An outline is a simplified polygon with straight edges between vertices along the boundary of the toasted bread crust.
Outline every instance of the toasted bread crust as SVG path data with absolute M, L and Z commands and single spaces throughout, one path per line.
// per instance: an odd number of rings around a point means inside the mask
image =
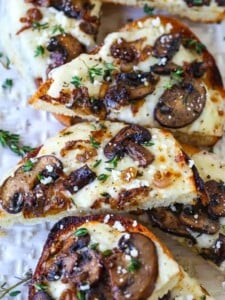
M 130 6 L 142 7 L 146 4 L 155 9 L 165 10 L 169 12 L 170 14 L 178 16 L 187 18 L 193 21 L 205 23 L 219 23 L 225 19 L 225 8 L 220 6 L 214 3 L 208 7 L 209 6 L 200 6 L 188 7 L 184 0 L 177 1 L 169 0 L 158 0 L 160 1 L 149 0 L 103 0 L 103 2 L 108 3 L 120 4 Z

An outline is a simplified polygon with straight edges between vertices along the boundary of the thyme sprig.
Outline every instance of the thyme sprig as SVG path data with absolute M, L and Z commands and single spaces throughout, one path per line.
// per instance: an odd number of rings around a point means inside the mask
M 8 287 L 7 288 L 7 284 L 5 281 L 4 283 L 0 285 L 0 299 L 3 299 L 7 294 L 12 297 L 13 297 L 17 296 L 20 292 L 21 291 L 17 290 L 14 289 L 21 285 L 27 282 L 32 279 L 32 273 L 30 269 L 25 275 L 25 277 L 23 278 L 16 277 L 19 281 L 13 285 Z
M 7 147 L 12 151 L 22 157 L 27 153 L 28 153 L 34 150 L 34 148 L 22 144 L 20 140 L 20 136 L 17 134 L 12 133 L 8 131 L 2 130 L 0 128 L 0 145 L 3 147 Z
M 10 69 L 10 66 L 11 62 L 9 58 L 7 57 L 9 56 L 5 56 L 1 51 L 0 53 L 0 62 L 4 68 L 9 69 Z

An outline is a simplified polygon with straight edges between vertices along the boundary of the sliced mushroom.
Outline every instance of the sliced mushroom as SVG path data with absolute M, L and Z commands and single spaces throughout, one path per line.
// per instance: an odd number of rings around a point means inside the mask
M 52 69 L 68 62 L 75 58 L 84 51 L 84 48 L 80 42 L 74 37 L 70 34 L 69 34 L 63 33 L 65 34 L 62 34 L 51 37 L 46 48 L 50 53 L 51 51 L 50 57 L 52 61 L 52 62 L 49 67 L 50 71 Z
M 107 264 L 107 268 L 109 272 L 114 299 L 119 300 L 124 300 L 128 298 L 135 300 L 146 299 L 151 296 L 155 286 L 158 275 L 158 261 L 157 252 L 154 243 L 147 237 L 141 234 L 137 233 L 131 233 L 129 238 L 127 241 L 127 248 L 123 251 L 113 253 L 111 257 L 109 257 Z M 131 256 L 135 254 L 135 259 Z
M 91 286 L 97 282 L 99 281 L 102 270 L 102 266 L 101 257 L 99 253 L 93 250 L 87 248 L 86 250 L 81 251 L 77 253 L 78 257 L 78 259 L 75 265 L 73 265 L 73 271 L 72 271 L 70 276 L 70 280 L 77 285 L 78 285 L 84 282 L 88 282 Z
M 208 67 L 207 63 L 205 62 L 194 61 L 194 62 L 190 63 L 192 64 L 187 65 L 186 70 L 190 75 L 192 77 L 197 78 L 201 78 L 204 74 L 206 71 Z
M 134 160 L 139 162 L 139 167 L 146 167 L 153 162 L 154 158 L 154 156 L 149 150 L 142 146 L 136 143 L 131 141 L 127 141 L 125 144 L 126 153 Z
M 206 5 L 208 6 L 210 5 L 210 1 L 212 0 L 203 0 L 199 1 L 193 0 L 185 0 L 185 1 L 189 7 L 198 6 L 202 6 Z
M 222 217 L 220 216 L 225 216 L 225 183 L 223 182 L 218 182 L 214 180 L 210 180 L 210 181 L 205 182 L 205 188 L 210 200 L 209 205 L 209 213 L 215 216 Z
M 170 75 L 170 74 L 178 69 L 178 65 L 174 63 L 169 61 L 168 63 L 162 64 L 156 64 L 151 66 L 150 70 L 155 73 L 159 75 Z
M 108 88 L 105 95 L 104 96 L 103 101 L 106 107 L 108 108 L 112 108 L 117 109 L 121 106 L 124 106 L 129 104 L 130 102 L 130 97 L 128 89 L 126 87 L 118 85 L 115 85 Z
M 161 96 L 158 103 L 155 108 L 154 113 L 155 118 L 162 126 L 170 128 L 180 128 L 188 125 L 194 122 L 201 114 L 205 106 L 206 100 L 206 90 L 203 84 L 196 81 L 192 82 L 184 82 L 180 85 L 176 84 L 170 89 L 165 90 Z
M 71 253 L 76 252 L 76 251 L 88 246 L 90 242 L 90 235 L 87 233 L 86 235 L 78 237 L 77 238 L 74 242 L 70 247 L 69 249 Z
M 167 59 L 171 59 L 179 49 L 181 42 L 181 38 L 180 34 L 164 34 L 160 36 L 155 42 L 153 50 L 153 56 L 160 58 L 166 57 Z
M 219 231 L 220 227 L 220 223 L 216 218 L 215 220 L 210 218 L 202 209 L 197 209 L 193 206 L 185 206 L 183 210 L 179 216 L 179 220 L 185 225 L 189 228 L 193 230 L 201 233 L 214 234 Z
M 104 152 L 105 156 L 109 159 L 113 159 L 116 155 L 120 157 L 122 157 L 124 154 L 127 141 L 132 141 L 138 144 L 142 144 L 151 140 L 151 134 L 148 129 L 138 125 L 130 125 L 125 127 L 118 132 L 116 136 L 109 141 L 104 148 Z
M 84 1 L 80 0 L 50 0 L 50 6 L 52 6 L 57 9 L 57 10 L 62 11 L 69 17 L 73 18 L 78 19 L 84 18 L 84 16 L 88 15 L 88 12 L 91 8 L 92 10 L 93 4 L 88 0 Z
M 153 223 L 153 225 L 158 227 L 164 231 L 180 236 L 192 239 L 194 242 L 194 239 L 188 231 L 185 225 L 183 225 L 179 219 L 178 215 L 177 215 L 170 210 L 166 208 L 155 208 L 149 211 L 149 216 Z
M 84 166 L 72 172 L 68 177 L 64 183 L 65 188 L 69 190 L 72 194 L 76 193 L 78 191 L 88 184 L 92 182 L 96 177 L 96 174 L 86 165 L 84 165 Z
M 24 203 L 24 199 L 25 195 L 31 191 L 35 186 L 35 185 L 41 181 L 53 182 L 59 177 L 62 172 L 62 164 L 55 156 L 49 155 L 44 156 L 33 159 L 32 165 L 30 170 L 26 171 L 25 165 L 18 168 L 13 176 L 8 177 L 3 184 L 0 191 L 0 200 L 3 207 L 7 212 L 12 213 L 19 213 L 23 209 Z
M 94 285 L 86 294 L 86 300 L 114 300 L 111 289 L 111 287 L 108 281 L 108 276 L 105 272 L 100 279 L 100 280 L 97 285 Z
M 168 293 L 163 296 L 164 297 L 159 298 L 159 300 L 172 300 L 171 292 L 169 291 Z
M 36 293 L 34 295 L 32 299 L 33 300 L 53 300 L 53 298 L 48 295 L 46 291 L 41 290 Z
M 104 100 L 106 102 L 106 106 L 112 106 L 111 102 L 115 105 L 112 107 L 116 107 L 116 104 L 125 105 L 129 104 L 131 100 L 136 100 L 144 97 L 149 94 L 150 94 L 154 91 L 156 83 L 158 82 L 158 77 L 154 75 L 150 72 L 132 72 L 128 73 L 120 73 L 116 78 L 116 85 L 109 88 L 105 95 Z
M 201 252 L 201 255 L 205 258 L 213 261 L 219 266 L 225 259 L 225 235 L 220 233 L 218 238 L 215 242 L 213 246 L 210 248 L 203 248 Z
M 128 42 L 124 39 L 120 39 L 118 40 L 112 44 L 110 50 L 112 57 L 121 59 L 121 60 L 126 62 L 128 63 L 132 62 L 136 60 L 138 56 L 138 52 L 137 50 L 133 44 Z

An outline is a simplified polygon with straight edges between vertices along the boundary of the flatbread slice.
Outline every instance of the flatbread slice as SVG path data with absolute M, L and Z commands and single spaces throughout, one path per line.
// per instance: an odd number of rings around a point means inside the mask
M 108 119 L 128 122 L 145 126 L 166 128 L 172 131 L 181 141 L 201 145 L 213 145 L 223 133 L 224 119 L 224 92 L 221 77 L 214 60 L 205 47 L 191 31 L 184 25 L 173 19 L 161 16 L 154 16 L 145 18 L 128 24 L 119 32 L 114 32 L 106 37 L 103 46 L 91 54 L 82 54 L 71 62 L 52 71 L 48 79 L 30 100 L 30 104 L 35 108 L 71 117 L 78 117 L 90 120 Z
M 156 0 L 158 1 L 152 0 L 102 0 L 105 2 L 109 2 L 119 4 L 125 4 L 123 5 L 146 7 L 145 9 L 147 13 L 153 11 L 149 8 L 164 10 L 168 11 L 170 14 L 191 19 L 191 20 L 201 22 L 207 23 L 220 22 L 225 18 L 225 0 Z
M 189 153 L 193 162 L 198 169 L 201 177 L 204 181 L 205 187 L 208 197 L 208 204 L 204 206 L 198 202 L 193 206 L 170 206 L 169 208 L 155 209 L 149 213 L 151 219 L 153 224 L 170 233 L 177 235 L 180 242 L 190 247 L 205 258 L 220 268 L 224 273 L 225 269 L 225 163 L 220 161 L 215 154 L 204 151 L 199 151 L 191 149 Z M 185 150 L 189 150 L 186 146 Z
M 44 218 L 49 219 L 72 214 L 92 214 L 96 212 L 125 212 L 162 206 L 167 206 L 174 203 L 181 203 L 192 204 L 195 199 L 203 195 L 199 183 L 198 175 L 192 167 L 180 146 L 169 132 L 159 129 L 147 129 L 138 125 L 129 125 L 122 123 L 114 123 L 107 121 L 98 123 L 84 122 L 65 129 L 55 136 L 51 138 L 30 157 L 23 160 L 3 182 L 0 189 L 1 217 L 1 225 L 16 222 L 40 222 Z
M 58 300 L 71 299 L 105 299 L 109 300 L 118 299 L 130 299 L 134 300 L 144 299 L 149 300 L 168 299 L 213 299 L 195 280 L 190 278 L 175 261 L 169 251 L 147 228 L 133 220 L 108 214 L 83 217 L 68 217 L 61 220 L 53 227 L 48 237 L 34 274 L 29 290 L 29 300 L 44 299 Z
M 95 0 L 80 1 L 30 0 L 11 0 L 7 1 L 1 1 L 0 6 L 0 27 L 2 28 L 0 44 L 1 50 L 5 52 L 12 63 L 22 76 L 26 84 L 29 95 L 36 90 L 34 82 L 38 85 L 46 79 L 47 74 L 51 69 L 70 61 L 81 53 L 85 52 L 95 46 L 95 38 L 98 31 L 101 3 L 101 1 Z

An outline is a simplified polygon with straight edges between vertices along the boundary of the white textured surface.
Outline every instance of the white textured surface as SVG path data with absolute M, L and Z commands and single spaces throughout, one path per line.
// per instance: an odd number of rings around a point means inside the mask
M 27 106 L 27 97 L 24 93 L 26 83 L 21 81 L 13 70 L 6 70 L 0 65 L 0 129 L 9 130 L 21 135 L 24 144 L 28 144 L 34 147 L 44 142 L 46 138 L 62 128 L 54 118 L 43 112 L 37 112 Z M 10 285 L 18 281 L 15 276 L 21 277 L 29 268 L 33 269 L 41 253 L 41 250 L 50 228 L 52 224 L 47 223 L 35 226 L 25 226 L 19 225 L 12 229 L 7 231 L 5 236 L 0 239 L 0 259 L 1 263 L 0 272 L 0 287 L 3 282 L 7 282 Z M 200 282 L 212 293 L 216 300 L 225 300 L 225 274 L 221 274 L 211 266 L 208 265 L 205 261 L 179 246 L 169 238 L 163 237 L 166 242 L 180 262 L 199 278 Z M 193 30 L 202 40 L 206 44 L 210 51 L 214 54 L 225 83 L 225 23 L 217 25 L 201 25 L 188 22 L 188 23 Z M 102 36 L 107 33 L 122 26 L 128 18 L 143 16 L 142 10 L 130 9 L 125 9 L 119 6 L 108 5 L 104 11 L 101 32 Z M 6 149 L 0 148 L 0 179 L 20 158 Z M 14 86 L 11 92 L 6 92 L 1 89 L 1 86 L 5 78 L 14 78 Z M 216 145 L 215 149 L 221 158 L 225 159 L 224 151 L 225 137 L 224 139 Z M 27 286 L 17 288 L 17 290 L 23 290 L 22 295 L 15 297 L 16 300 L 25 300 L 27 293 Z M 10 296 L 3 299 L 12 299 Z

